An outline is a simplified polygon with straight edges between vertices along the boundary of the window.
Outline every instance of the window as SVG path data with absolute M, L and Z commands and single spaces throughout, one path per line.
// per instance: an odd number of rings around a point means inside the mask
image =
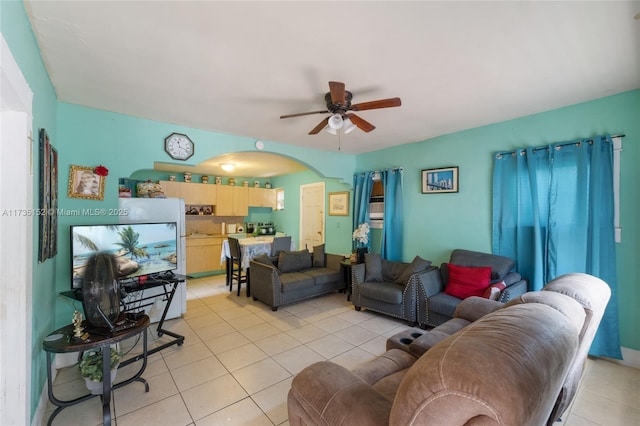
M 373 178 L 374 180 L 369 203 L 369 213 L 370 227 L 373 228 L 382 229 L 384 221 L 384 189 L 378 173 L 376 173 Z

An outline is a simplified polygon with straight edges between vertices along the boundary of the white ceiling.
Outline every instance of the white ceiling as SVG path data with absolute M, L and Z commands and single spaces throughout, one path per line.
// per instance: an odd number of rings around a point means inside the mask
M 328 114 L 319 114 L 281 120 L 280 115 L 324 109 L 329 80 L 345 82 L 356 103 L 398 96 L 402 99 L 402 107 L 358 112 L 360 116 L 378 127 L 368 134 L 358 130 L 341 137 L 341 152 L 361 153 L 511 119 L 639 88 L 640 72 L 640 2 L 593 1 L 589 2 L 458 2 L 342 1 L 338 2 L 100 1 L 24 1 L 53 84 L 60 101 L 196 128 L 319 149 L 338 150 L 338 138 L 325 132 L 312 136 L 306 134 Z

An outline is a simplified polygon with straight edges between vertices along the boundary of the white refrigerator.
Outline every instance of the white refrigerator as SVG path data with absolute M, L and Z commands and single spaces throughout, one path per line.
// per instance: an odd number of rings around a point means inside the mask
M 185 205 L 183 199 L 173 198 L 119 198 L 119 210 L 127 213 L 119 216 L 119 223 L 146 223 L 177 222 L 177 269 L 173 272 L 186 276 L 186 251 L 185 228 Z M 182 282 L 178 286 L 172 302 L 165 319 L 177 318 L 186 312 L 186 282 Z M 152 307 L 148 308 L 147 312 L 152 322 L 158 322 L 166 304 L 163 300 L 163 287 L 145 290 L 144 297 L 157 296 Z

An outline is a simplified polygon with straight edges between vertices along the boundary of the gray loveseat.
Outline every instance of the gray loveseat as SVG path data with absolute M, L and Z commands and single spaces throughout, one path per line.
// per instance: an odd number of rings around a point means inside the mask
M 490 268 L 489 283 L 492 288 L 488 290 L 497 290 L 493 299 L 505 303 L 527 292 L 527 281 L 522 278 L 520 274 L 515 271 L 515 263 L 512 259 L 502 256 L 460 249 L 454 249 L 451 254 L 449 261 L 421 276 L 421 280 L 417 288 L 417 320 L 421 327 L 429 326 L 435 327 L 451 319 L 457 306 L 464 299 L 447 293 L 447 288 L 450 284 L 450 265 L 460 266 L 460 269 Z
M 257 257 L 251 260 L 249 270 L 251 286 L 251 294 L 254 300 L 259 300 L 268 305 L 275 311 L 282 305 L 343 289 L 345 284 L 342 275 L 341 266 L 344 256 L 334 254 L 324 253 L 324 245 L 314 247 L 313 255 L 306 249 L 298 251 L 283 251 L 279 254 L 277 264 L 273 263 L 269 256 L 265 255 Z

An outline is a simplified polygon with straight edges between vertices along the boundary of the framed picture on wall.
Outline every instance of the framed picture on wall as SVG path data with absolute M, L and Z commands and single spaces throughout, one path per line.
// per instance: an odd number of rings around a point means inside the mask
M 97 200 L 103 200 L 104 198 L 105 177 L 95 173 L 94 168 L 90 167 L 71 165 L 69 173 L 68 191 L 67 195 L 71 198 L 77 198 Z
M 343 192 L 331 192 L 328 194 L 329 198 L 328 199 L 329 206 L 328 210 L 328 214 L 332 216 L 349 216 L 349 194 L 348 190 Z
M 39 129 L 39 179 L 40 183 L 39 204 L 39 224 L 38 237 L 39 241 L 38 256 L 38 261 L 41 263 L 50 257 L 50 218 L 49 213 L 51 205 L 51 170 L 50 166 L 51 158 L 51 147 L 48 135 L 45 129 Z
M 422 194 L 439 193 L 453 193 L 458 192 L 458 167 L 456 166 L 441 168 L 422 170 L 421 176 L 422 190 Z

